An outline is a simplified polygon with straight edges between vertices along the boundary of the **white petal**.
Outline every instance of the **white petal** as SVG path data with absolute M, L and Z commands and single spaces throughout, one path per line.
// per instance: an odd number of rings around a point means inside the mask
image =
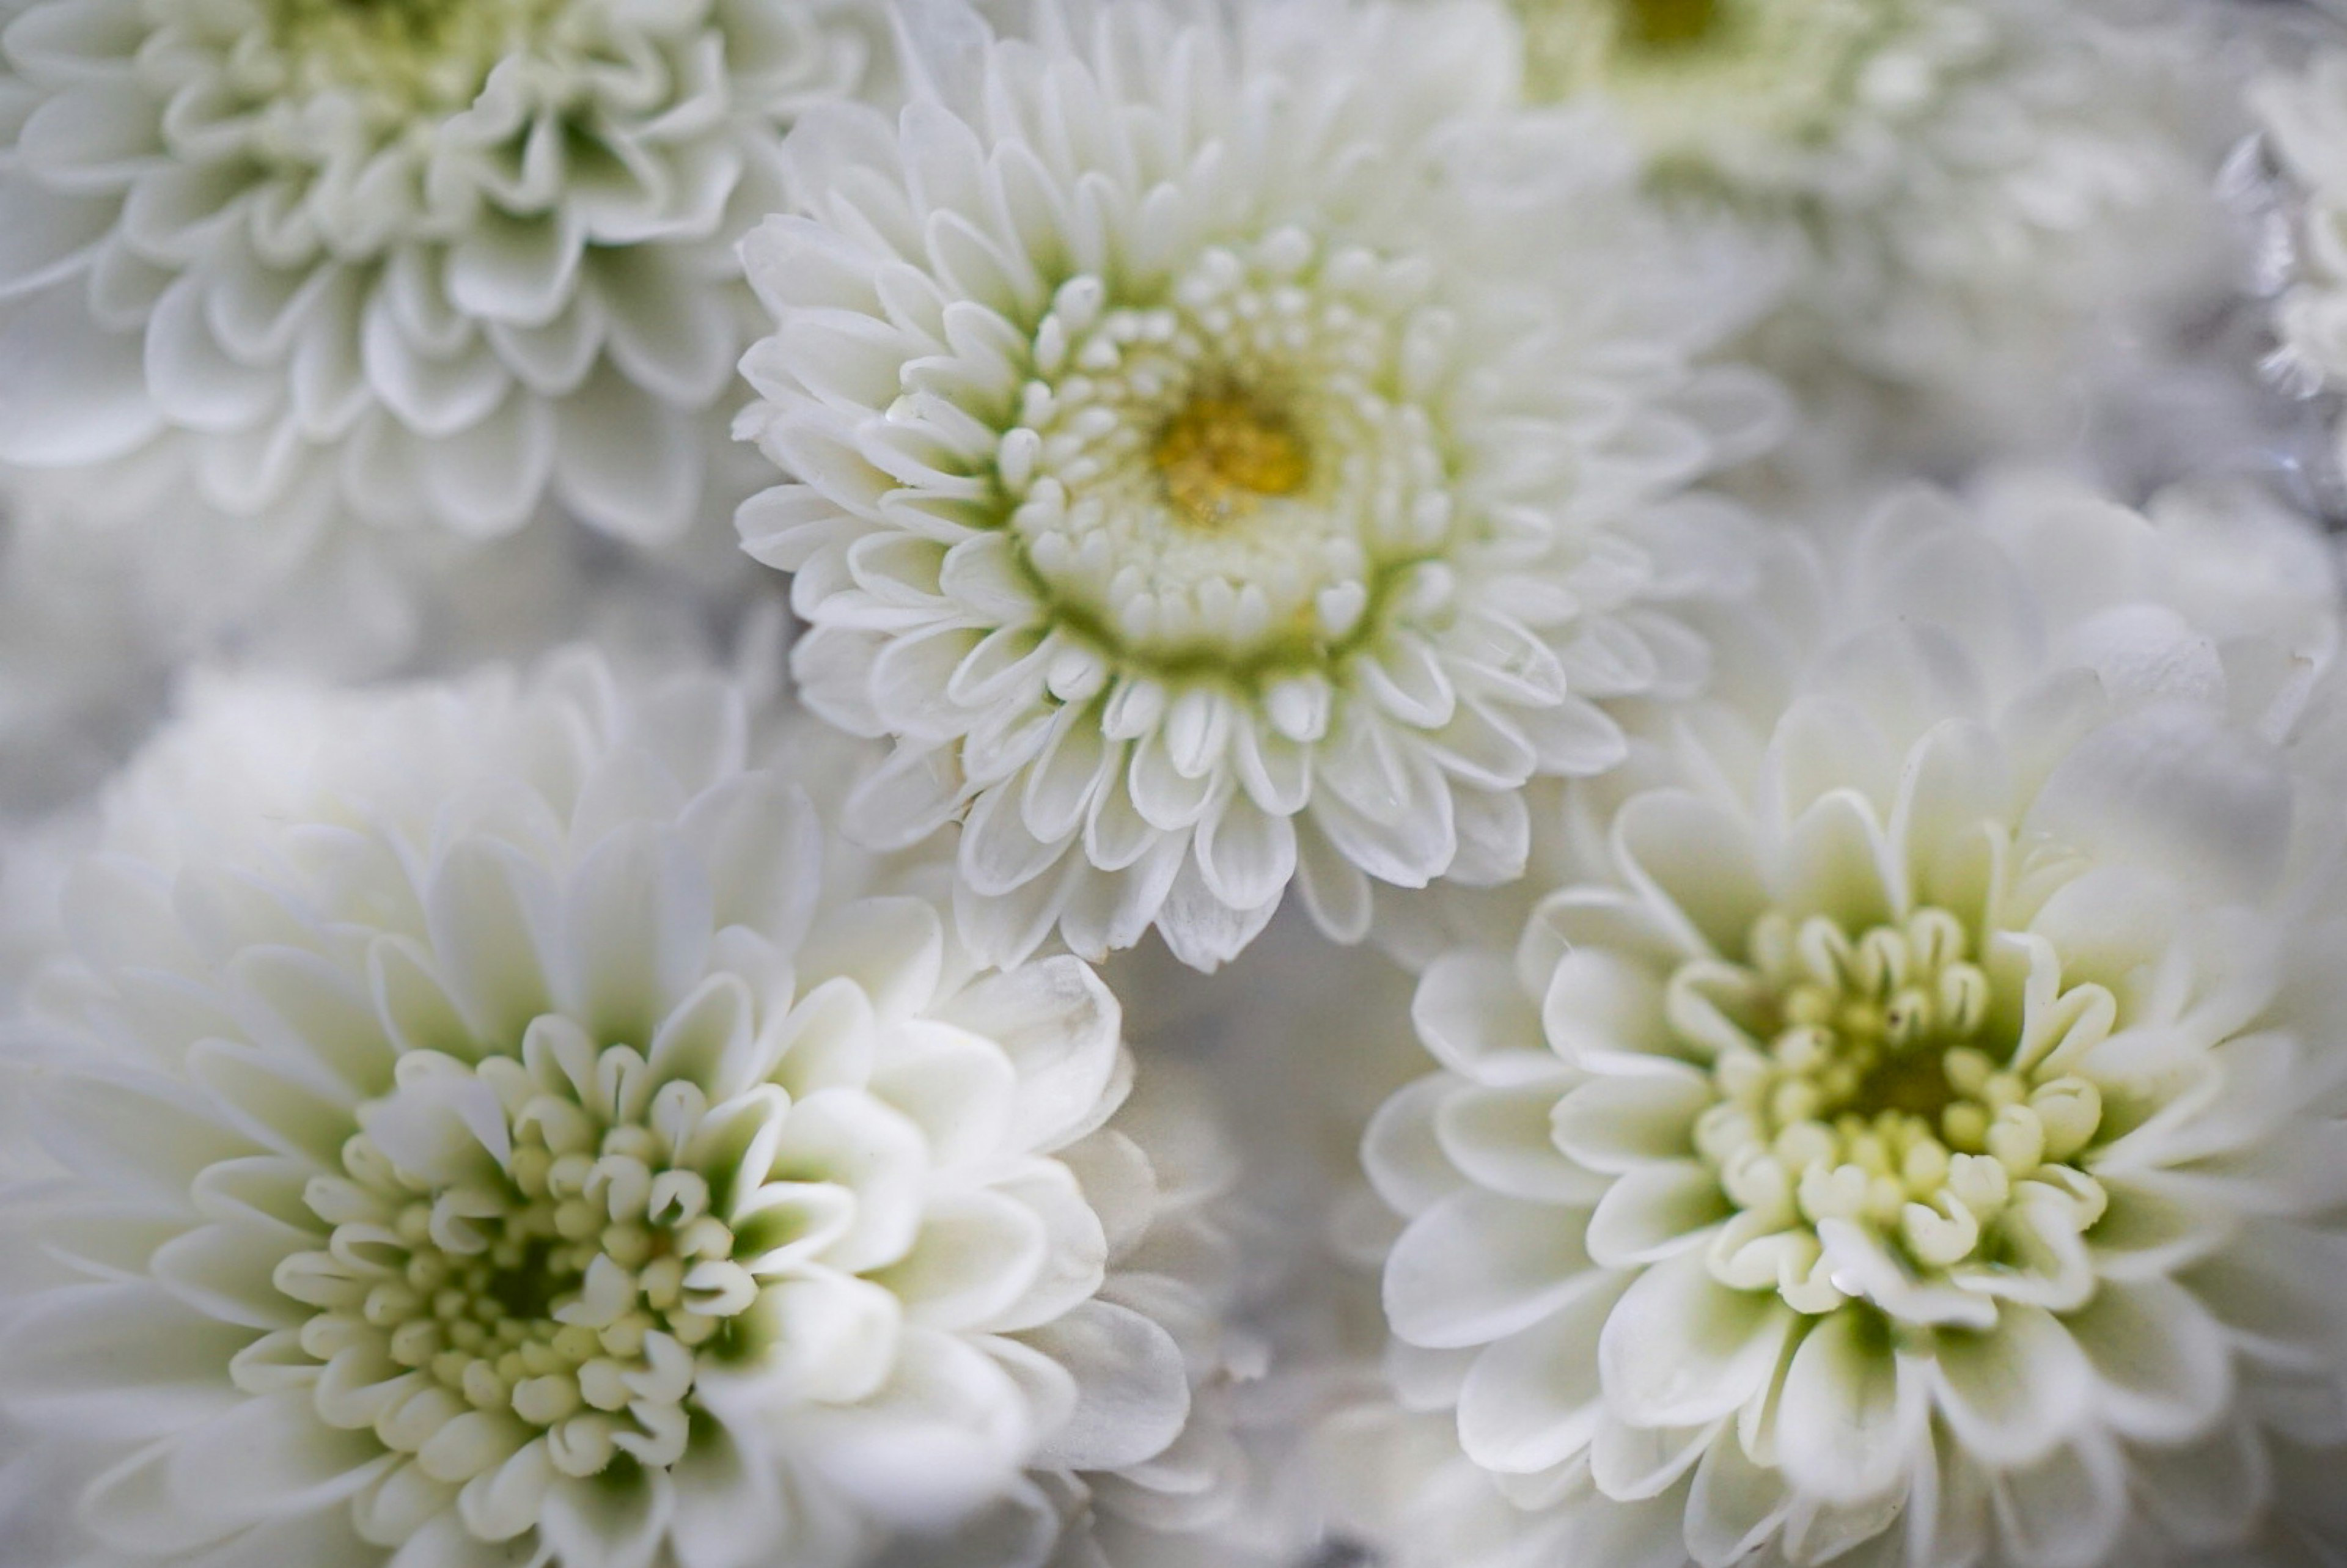
M 664 405 L 608 369 L 600 371 L 561 404 L 555 484 L 564 501 L 591 525 L 639 544 L 660 544 L 673 538 L 686 527 L 702 493 L 704 434 L 695 420 Z
M 1502 956 L 1461 949 L 1434 960 L 1422 975 L 1411 1006 L 1412 1020 L 1423 1043 L 1439 1061 L 1474 1080 L 1490 1082 L 1521 1081 L 1534 1078 L 1554 1080 L 1559 1067 L 1542 1035 L 1540 1016 L 1518 989 L 1512 968 Z
M 1640 1168 L 1614 1179 L 1590 1219 L 1585 1243 L 1592 1257 L 1604 1266 L 1620 1268 L 1653 1262 L 1699 1244 L 1733 1212 L 1714 1171 L 1701 1161 L 1686 1160 Z
M 1439 1348 L 1489 1343 L 1537 1322 L 1584 1293 L 1603 1286 L 1606 1276 L 1591 1266 L 1579 1235 L 1586 1220 L 1580 1211 L 1509 1199 L 1471 1189 L 1442 1201 L 1415 1219 L 1396 1243 L 1385 1266 L 1384 1302 L 1395 1333 L 1414 1344 Z
M 2135 861 L 2235 897 L 2252 897 L 2269 886 L 2283 863 L 2291 815 L 2289 782 L 2270 749 L 2193 707 L 2163 703 L 2138 711 L 2096 731 L 2062 760 L 2039 794 L 2026 824 L 2105 858 Z
M 74 1286 L 36 1296 L 14 1311 L 0 1342 L 0 1399 L 28 1417 L 50 1411 L 83 1429 L 137 1435 L 172 1430 L 241 1400 L 226 1376 L 230 1360 L 255 1337 L 248 1327 L 207 1317 L 144 1282 Z
M 1460 1086 L 1442 1100 L 1434 1128 L 1449 1162 L 1479 1185 L 1505 1195 L 1581 1207 L 1599 1203 L 1612 1185 L 1604 1176 L 1568 1159 L 1552 1134 L 1553 1117 L 1559 1105 L 1555 1085 L 1535 1084 L 1491 1089 Z
M 1022 1297 L 1042 1266 L 1049 1241 L 1042 1220 L 1026 1206 L 989 1191 L 940 1194 L 928 1204 L 917 1239 L 907 1255 L 876 1278 L 906 1303 L 910 1321 L 960 1333 L 988 1325 Z
M 2092 1364 L 2100 1386 L 2095 1390 L 2095 1405 L 2115 1430 L 2141 1442 L 2173 1443 L 2206 1430 L 2230 1401 L 2234 1383 L 2222 1332 L 2204 1307 L 2188 1292 L 2165 1278 L 2129 1283 L 2106 1278 L 2092 1303 L 2062 1319 Z
M 938 1016 L 999 1045 L 1020 1071 L 1020 1091 L 1018 1116 L 1010 1135 L 1019 1146 L 1045 1150 L 1059 1147 L 1104 1119 L 1122 1094 L 1117 1084 L 1122 1013 L 1114 997 L 1095 973 L 1080 960 L 1060 955 L 979 980 L 938 1009 Z
M 1459 1430 L 1461 1446 L 1477 1463 L 1502 1472 L 1531 1473 L 1562 1463 L 1584 1449 L 1594 1434 L 1604 1407 L 1596 1356 L 1599 1335 L 1620 1294 L 1617 1286 L 1593 1291 L 1542 1322 L 1491 1345 L 1477 1357 L 1459 1394 Z
M 1765 1387 L 1776 1369 L 1794 1317 L 1773 1291 L 1735 1292 L 1715 1282 L 1700 1250 L 1674 1256 L 1644 1270 L 1609 1317 L 1600 1341 L 1600 1362 L 1608 1401 L 1616 1413 L 1634 1425 L 1660 1427 L 1701 1425 L 1737 1409 Z
M 1844 1307 L 1816 1322 L 1795 1352 L 1786 1370 L 1776 1421 L 1778 1460 L 1788 1478 L 1806 1491 L 1836 1502 L 1855 1503 L 1881 1496 L 1895 1485 L 1926 1432 L 1923 1378 L 1893 1347 L 1880 1323 L 1862 1313 Z
M 2063 1321 L 2037 1308 L 2012 1304 L 2001 1310 L 1995 1328 L 1974 1332 L 1942 1328 L 1937 1338 L 1930 1381 L 1942 1416 L 1960 1443 L 1989 1467 L 2002 1469 L 2028 1464 L 2041 1458 L 2091 1410 L 2091 1372 L 2085 1356 Z
M 706 871 L 675 835 L 641 824 L 605 836 L 580 866 L 562 900 L 564 973 L 558 983 L 572 1017 L 605 1039 L 649 1043 L 662 1020 L 699 977 L 705 963 L 712 929 L 712 895 Z
M 1189 1389 L 1181 1349 L 1163 1327 L 1138 1313 L 1106 1302 L 1089 1302 L 1075 1308 L 1053 1323 L 1025 1335 L 1027 1342 L 1066 1367 L 1074 1377 L 1079 1392 L 1075 1410 L 1038 1458 L 1040 1463 L 1081 1470 L 1112 1470 L 1135 1465 L 1160 1453 L 1180 1434 L 1190 1409 Z
M 161 416 L 147 395 L 139 339 L 132 334 L 108 334 L 91 323 L 75 295 L 77 280 L 67 281 L 0 307 L 0 359 L 13 370 L 0 388 L 0 460 L 36 466 L 59 466 L 108 460 L 126 455 L 162 428 Z
M 1254 909 L 1276 900 L 1293 874 L 1296 860 L 1295 832 L 1288 818 L 1266 813 L 1243 794 L 1226 800 L 1219 810 L 1210 810 L 1199 826 L 1194 845 L 1198 866 L 1207 890 L 1226 906 L 1238 909 Z
M 317 1420 L 303 1389 L 248 1400 L 141 1453 L 93 1483 L 84 1501 L 85 1516 L 106 1539 L 136 1549 L 167 1552 L 204 1544 L 251 1522 L 326 1508 L 350 1497 L 395 1461 L 371 1431 L 339 1432 Z
M 1633 886 L 1684 917 L 1696 937 L 1718 955 L 1739 954 L 1754 921 L 1772 902 L 1754 857 L 1750 827 L 1720 806 L 1685 791 L 1657 790 L 1639 794 L 1623 806 L 1613 825 L 1613 851 Z
M 2014 1561 L 2026 1568 L 2094 1568 L 2104 1561 L 2124 1521 L 2127 1503 L 2124 1468 L 2119 1455 L 2105 1440 L 2062 1447 L 2036 1466 L 2001 1477 L 1992 1490 L 1996 1512 Z
M 1594 1079 L 1573 1090 L 1553 1106 L 1553 1126 L 1556 1145 L 1590 1172 L 1625 1173 L 1647 1164 L 1685 1160 L 1694 1154 L 1693 1132 L 1696 1120 L 1715 1100 L 1715 1091 L 1699 1075 L 1690 1072 Z
M 1465 1179 L 1440 1145 L 1436 1124 L 1441 1105 L 1461 1090 L 1458 1081 L 1443 1073 L 1420 1079 L 1394 1094 L 1378 1108 L 1363 1134 L 1360 1158 L 1368 1179 L 1385 1203 L 1407 1216 L 1419 1214 L 1466 1185 Z

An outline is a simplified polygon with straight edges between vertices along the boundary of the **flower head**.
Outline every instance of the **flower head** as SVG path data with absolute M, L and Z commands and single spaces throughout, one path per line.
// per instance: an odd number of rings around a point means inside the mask
M 2225 78 L 2170 6 L 2092 4 L 2045 6 L 2028 0 L 1516 0 L 1525 93 L 1533 102 L 1602 100 L 1641 145 L 1655 189 L 1673 200 L 1727 209 L 1799 253 L 1804 276 L 1763 341 L 1766 364 L 1805 379 L 1838 364 L 1931 396 L 1942 420 L 1952 410 L 2028 438 L 2048 391 L 2075 373 L 2090 323 L 2116 317 L 2147 323 L 2193 287 L 2213 290 L 2218 222 L 2209 194 L 2223 110 L 2194 83 Z
M 1491 1532 L 1480 1551 L 1589 1552 L 1614 1562 L 1822 1564 L 1860 1551 L 1881 1562 L 2104 1565 L 2186 1563 L 2221 1546 L 2271 1545 L 2320 1512 L 2308 1455 L 2347 1440 L 2336 1273 L 2347 1253 L 2336 1202 L 2342 1073 L 2330 985 L 2307 967 L 2335 927 L 2340 815 L 2316 778 L 2278 749 L 2337 638 L 2335 601 L 2321 587 L 2257 630 L 2186 620 L 2159 564 L 2175 542 L 2133 515 L 2035 491 L 1988 524 L 1921 497 L 1889 505 L 1821 566 L 1799 548 L 1823 643 L 1791 663 L 1790 694 L 1678 726 L 1655 769 L 1603 812 L 1583 876 L 1543 902 L 1513 955 L 1464 948 L 1427 970 L 1415 1011 L 1443 1071 L 1389 1101 L 1366 1143 L 1371 1177 L 1410 1220 L 1386 1264 L 1385 1297 L 1396 1335 L 1419 1350 L 1461 1351 L 1454 1449 L 1485 1482 L 1453 1487 L 1445 1529 Z
M 81 502 L 104 511 L 138 505 L 147 486 L 111 481 L 125 459 L 232 519 L 268 515 L 291 534 L 337 512 L 477 536 L 517 528 L 549 497 L 610 531 L 641 541 L 674 538 L 692 516 L 723 427 L 715 411 L 748 332 L 733 244 L 751 215 L 772 207 L 775 146 L 795 111 L 855 84 L 866 48 L 839 0 L 768 7 L 726 0 L 209 0 L 149 5 L 109 0 L 9 4 L 0 60 L 15 129 L 0 169 L 0 223 L 15 237 L 0 264 L 0 326 L 19 363 L 42 368 L 8 395 L 0 458 L 72 473 Z
M 1179 1289 L 1107 1294 L 1159 1209 L 1155 1167 L 1116 1112 L 1129 1081 L 1113 998 L 1078 959 L 975 970 L 931 907 L 826 852 L 819 822 L 785 780 L 749 761 L 742 706 L 712 677 L 629 683 L 575 656 L 536 677 L 351 695 L 261 685 L 216 687 L 117 790 L 104 841 L 65 895 L 73 948 L 19 1043 L 50 1164 L 9 1189 L 6 1412 L 52 1442 L 13 1461 L 15 1478 L 53 1465 L 107 1562 L 474 1563 L 495 1553 L 572 1565 L 844 1564 L 866 1559 L 895 1533 L 948 1532 L 1044 1474 L 1112 1481 L 1180 1437 L 1189 1404 Z M 1024 1541 L 1058 1524 L 1039 1501 Z
M 1709 466 L 1765 442 L 1775 403 L 1754 380 L 1687 364 L 1751 305 L 1752 282 L 1694 232 L 1675 248 L 1635 201 L 1619 155 L 1583 126 L 1559 121 L 1472 140 L 1470 125 L 1505 104 L 1505 50 L 1484 11 L 1081 5 L 1046 8 L 1037 41 L 972 39 L 966 54 L 915 65 L 915 101 L 897 124 L 846 105 L 809 117 L 791 139 L 795 210 L 760 228 L 744 250 L 777 329 L 743 363 L 762 398 L 740 425 L 794 477 L 741 513 L 750 551 L 795 573 L 795 604 L 813 625 L 795 659 L 811 705 L 859 733 L 894 736 L 897 751 L 851 809 L 859 833 L 906 843 L 959 819 L 963 908 L 976 939 L 1020 952 L 1054 927 L 1084 954 L 1131 945 L 1154 923 L 1187 961 L 1210 967 L 1253 938 L 1294 878 L 1327 929 L 1358 936 L 1373 884 L 1504 878 L 1521 860 L 1524 780 L 1608 766 L 1620 737 L 1592 698 L 1693 686 L 1704 652 L 1659 606 L 1734 578 L 1736 517 L 1681 493 Z

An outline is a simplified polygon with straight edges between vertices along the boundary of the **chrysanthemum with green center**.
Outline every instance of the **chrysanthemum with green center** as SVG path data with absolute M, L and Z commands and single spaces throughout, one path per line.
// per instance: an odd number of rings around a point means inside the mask
M 775 769 L 749 766 L 749 714 L 714 674 L 637 684 L 575 654 L 534 678 L 354 693 L 220 683 L 114 793 L 103 853 L 77 870 L 67 902 L 124 941 L 63 952 L 36 1018 L 9 1020 L 55 1158 L 37 1179 L 0 1184 L 0 1491 L 38 1500 L 36 1530 L 107 1563 L 450 1567 L 506 1560 L 586 1568 L 855 1568 L 903 1535 L 952 1561 L 1004 1567 L 1081 1525 L 1087 1488 L 1169 1489 L 1150 1465 L 1188 1435 L 1191 1349 L 1212 1370 L 1210 1308 L 1176 1258 L 1122 1290 L 1185 1163 L 1118 1112 L 1132 1081 L 1114 997 L 1064 954 L 1004 972 L 974 968 L 927 899 L 882 894 Z M 820 777 L 825 733 L 800 729 L 768 754 Z M 1214 1252 L 1212 1224 L 1185 1214 L 1184 1242 Z
M 13 130 L 0 184 L 0 227 L 19 238 L 0 259 L 0 324 L 46 373 L 0 417 L 0 452 L 20 509 L 67 525 L 263 531 L 250 573 L 282 572 L 344 518 L 477 538 L 516 531 L 551 501 L 606 531 L 642 543 L 673 542 L 728 475 L 722 403 L 754 317 L 733 250 L 744 228 L 777 204 L 778 144 L 797 110 L 855 87 L 879 26 L 862 0 L 627 2 L 621 0 L 9 0 L 0 66 Z
M 1384 1299 L 1412 1408 L 1444 1411 L 1450 1456 L 1485 1481 L 1429 1487 L 1425 1542 L 1472 1541 L 1468 1565 L 1556 1559 L 1808 1568 L 1844 1563 L 2174 1568 L 2217 1560 L 2297 1562 L 2281 1542 L 2338 1539 L 2323 1472 L 2347 1446 L 2338 1189 L 2346 1092 L 2324 956 L 2342 918 L 2333 868 L 2347 830 L 2318 767 L 2277 749 L 2341 636 L 2330 586 L 2249 594 L 2243 609 L 2142 518 L 2067 498 L 1981 518 L 1908 497 L 1835 543 L 1786 540 L 1788 592 L 1730 698 L 1657 731 L 1638 787 L 1574 786 L 1570 880 L 1538 905 L 1512 953 L 1461 946 L 1427 968 L 1412 1010 L 1440 1070 L 1389 1101 L 1364 1142 L 1369 1177 L 1408 1222 L 1385 1260 Z
M 1853 936 L 1828 916 L 1764 915 L 1747 943 L 1745 963 L 1692 959 L 1668 979 L 1669 1006 L 1697 1028 L 1732 1017 L 1745 1027 L 1713 1038 L 1713 1105 L 1696 1121 L 1693 1140 L 1735 1213 L 1711 1249 L 1715 1276 L 1738 1287 L 1774 1286 L 1797 1311 L 1832 1311 L 1860 1292 L 1845 1255 L 1840 1276 L 1823 1239 L 1865 1231 L 1909 1278 L 1939 1286 L 1981 1286 L 2045 1245 L 2026 1226 L 2000 1224 L 2015 1201 L 2067 1204 L 2070 1235 L 2089 1230 L 2107 1204 L 2099 1184 L 2075 1163 L 2101 1128 L 2100 1091 L 2050 1054 L 2073 1062 L 2102 1038 L 2091 1026 L 2055 1039 L 2041 1028 L 2027 1052 L 2010 1034 L 2018 1015 L 2009 997 L 2001 1007 L 1963 922 L 1944 909 L 1925 908 Z M 1892 1296 L 1885 1309 L 1925 1320 L 1993 1326 L 1993 1302 L 1953 1288 Z M 2107 1013 L 2108 993 L 2091 986 L 2059 999 L 2065 1016 Z

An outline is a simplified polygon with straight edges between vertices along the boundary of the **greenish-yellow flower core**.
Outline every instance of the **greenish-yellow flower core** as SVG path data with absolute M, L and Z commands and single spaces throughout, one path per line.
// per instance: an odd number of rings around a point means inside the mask
M 724 1354 L 760 1292 L 735 1255 L 743 1239 L 715 1212 L 716 1194 L 683 1144 L 708 1108 L 692 1084 L 664 1085 L 653 1112 L 625 1118 L 589 1111 L 558 1076 L 495 1057 L 475 1068 L 446 1060 L 431 1083 L 493 1082 L 506 1109 L 502 1156 L 479 1147 L 470 1173 L 434 1179 L 403 1172 L 364 1131 L 345 1142 L 341 1172 L 312 1183 L 307 1201 L 334 1229 L 324 1250 L 295 1254 L 276 1274 L 279 1290 L 318 1309 L 301 1334 L 303 1348 L 327 1363 L 344 1351 L 420 1374 L 415 1397 L 391 1404 L 337 1406 L 332 1419 L 372 1426 L 389 1450 L 415 1454 L 425 1473 L 454 1485 L 487 1471 L 525 1442 L 542 1434 L 554 1469 L 577 1478 L 599 1474 L 620 1460 L 667 1467 L 683 1454 L 700 1353 Z M 628 1087 L 649 1071 L 631 1047 L 614 1046 L 589 1064 L 610 1082 Z M 396 1112 L 411 1086 L 362 1111 Z
M 2090 1227 L 2106 1201 L 2098 1184 L 2075 1163 L 2103 1129 L 2102 1099 L 2064 1052 L 2024 1048 L 1961 919 L 1946 910 L 1932 908 L 1855 932 L 1821 915 L 1797 921 L 1773 911 L 1754 926 L 1741 964 L 1698 958 L 1683 966 L 1671 980 L 1670 1011 L 1692 1037 L 1710 1037 L 1714 1103 L 1698 1118 L 1694 1138 L 1736 1216 L 1714 1253 L 1714 1273 L 1740 1288 L 1776 1288 L 1799 1311 L 1829 1312 L 1848 1297 L 1848 1285 L 1825 1261 L 1819 1227 L 1843 1224 L 1875 1235 L 1911 1278 L 1963 1281 L 2004 1266 L 2006 1212 L 2028 1193 L 2064 1207 L 2065 1226 Z M 2107 996 L 2084 986 L 2060 1004 L 2090 1023 L 2108 1024 Z M 1705 1019 L 1734 1020 L 1736 1039 L 1722 1047 Z
M 358 90 L 387 102 L 443 110 L 460 107 L 476 96 L 498 59 L 523 47 L 561 0 L 272 0 L 272 36 L 290 65 L 290 87 L 312 92 L 331 87 Z
M 1291 496 L 1303 490 L 1310 479 L 1310 455 L 1307 444 L 1282 410 L 1262 399 L 1234 391 L 1196 395 L 1163 426 L 1153 454 L 1168 499 L 1179 514 L 1200 527 L 1214 527 L 1250 513 L 1266 497 Z
M 1680 49 L 1698 45 L 1713 35 L 1722 20 L 1721 0 L 1616 0 L 1620 14 L 1619 26 L 1621 39 L 1634 47 L 1658 52 Z

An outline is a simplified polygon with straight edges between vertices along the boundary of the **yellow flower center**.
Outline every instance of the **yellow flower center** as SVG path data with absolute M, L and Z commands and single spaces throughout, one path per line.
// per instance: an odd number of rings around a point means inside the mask
M 1167 498 L 1179 513 L 1199 527 L 1214 528 L 1248 514 L 1266 497 L 1292 496 L 1304 489 L 1311 476 L 1309 449 L 1282 411 L 1255 397 L 1228 391 L 1195 395 L 1163 428 L 1153 453 Z

